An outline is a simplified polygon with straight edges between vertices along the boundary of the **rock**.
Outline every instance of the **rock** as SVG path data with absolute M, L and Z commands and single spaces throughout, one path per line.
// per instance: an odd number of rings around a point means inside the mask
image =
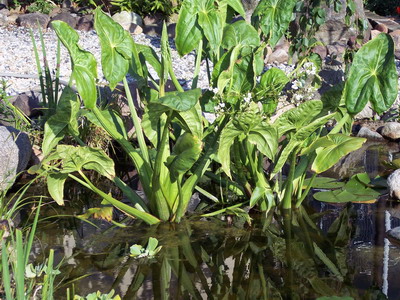
M 174 40 L 175 36 L 176 28 L 176 23 L 171 23 L 173 24 L 169 24 L 167 27 L 168 36 L 169 38 L 173 38 Z
M 400 226 L 398 227 L 396 227 L 386 232 L 387 237 L 389 238 L 390 242 L 398 246 L 400 245 Z
M 143 22 L 140 16 L 133 12 L 123 11 L 118 13 L 117 13 L 112 16 L 113 20 L 121 25 L 124 29 L 129 31 L 132 24 L 138 25 L 139 26 L 143 26 Z
M 346 44 L 340 43 L 336 43 L 336 42 L 327 46 L 327 51 L 329 55 L 337 57 L 339 59 L 341 59 L 346 49 Z
M 94 25 L 93 20 L 93 15 L 86 15 L 79 18 L 79 19 L 76 26 L 76 29 L 82 31 L 88 31 L 92 30 Z
M 62 3 L 62 8 L 71 8 L 72 4 L 70 0 L 63 0 Z
M 5 8 L 0 8 L 0 15 L 2 15 L 9 16 L 10 14 L 10 13 L 9 9 Z
M 288 61 L 289 56 L 287 51 L 281 48 L 277 49 L 269 56 L 268 62 L 271 63 L 284 63 Z
M 363 109 L 363 110 L 356 115 L 355 114 L 355 119 L 359 120 L 366 119 L 370 119 L 375 117 L 375 115 L 378 119 L 379 117 L 380 116 L 376 116 L 376 114 L 371 107 L 370 104 L 367 104 Z
M 122 11 L 117 13 L 112 16 L 112 19 L 123 27 L 125 30 L 129 30 L 132 23 L 131 13 L 130 15 L 130 13 L 126 11 Z
M 4 26 L 8 25 L 8 17 L 7 15 L 2 13 L 2 11 L 5 9 L 1 10 L 0 11 L 0 26 Z
M 140 26 L 135 24 L 131 24 L 130 29 L 129 28 L 130 33 L 137 35 L 141 34 L 142 32 L 143 34 L 143 28 Z
M 377 30 L 373 29 L 372 31 L 371 29 L 371 39 L 373 39 L 378 36 L 381 32 Z
M 21 15 L 19 16 L 16 21 L 17 25 L 22 26 L 28 28 L 38 28 L 38 23 L 43 29 L 47 28 L 47 26 L 50 20 L 49 16 L 44 14 L 35 12 L 36 13 L 32 13 Z
M 0 126 L 0 162 L 1 160 L 0 169 L 0 191 L 4 191 L 11 187 L 15 181 L 17 174 L 25 169 L 31 156 L 32 147 L 28 135 L 10 126 Z
M 246 21 L 250 23 L 251 19 L 251 17 L 255 9 L 260 1 L 261 0 L 242 0 L 242 3 L 246 13 Z
M 143 33 L 150 36 L 160 36 L 162 33 L 162 25 L 147 25 L 143 27 Z
M 31 97 L 25 93 L 21 94 L 13 97 L 9 99 L 10 103 L 19 108 L 26 116 L 30 117 L 34 117 L 39 115 L 41 111 L 40 110 L 40 105 L 38 97 L 32 93 Z
M 397 199 L 400 199 L 400 169 L 398 169 L 395 171 L 388 177 L 387 182 L 389 189 L 389 193 L 390 197 Z
M 7 20 L 8 24 L 12 24 L 15 25 L 16 23 L 17 18 L 18 20 L 19 14 L 13 13 L 11 14 L 7 17 Z
M 326 4 L 321 3 L 322 8 L 326 11 L 326 20 L 325 24 L 321 25 L 315 36 L 318 40 L 322 42 L 323 44 L 328 45 L 335 43 L 342 43 L 346 44 L 350 36 L 356 35 L 355 30 L 349 27 L 345 24 L 346 6 L 347 0 L 340 0 L 342 7 L 339 12 L 335 12 L 333 5 L 331 7 L 327 7 Z M 355 11 L 354 16 L 350 17 L 352 22 L 355 18 L 355 15 L 361 19 L 366 19 L 365 12 L 364 14 L 363 0 L 355 0 Z
M 368 139 L 371 140 L 383 141 L 384 139 L 380 134 L 374 131 L 373 131 L 366 127 L 361 127 L 357 135 L 357 137 L 363 137 Z
M 375 25 L 373 29 L 379 31 L 379 32 L 388 33 L 388 31 L 389 31 L 387 26 L 381 23 L 379 23 Z
M 49 27 L 52 28 L 51 24 L 52 22 L 53 21 L 58 20 L 62 21 L 66 23 L 73 28 L 75 28 L 77 24 L 77 18 L 71 15 L 71 13 L 67 12 L 61 12 L 61 13 L 54 16 L 51 20 L 49 24 Z
M 143 18 L 143 23 L 145 26 L 154 25 L 162 25 L 164 18 L 165 17 L 161 14 L 156 14 L 152 15 L 148 15 Z
M 322 58 L 323 62 L 325 58 L 326 58 L 327 54 L 327 49 L 326 47 L 321 45 L 319 45 L 315 46 L 312 50 L 312 52 L 317 54 Z
M 390 140 L 396 140 L 400 139 L 400 123 L 394 122 L 387 122 L 383 127 L 381 131 L 381 135 L 386 138 Z
M 398 56 L 398 54 L 400 51 L 400 29 L 398 30 L 396 30 L 390 33 L 390 37 L 391 36 L 393 40 L 396 53 L 396 56 Z

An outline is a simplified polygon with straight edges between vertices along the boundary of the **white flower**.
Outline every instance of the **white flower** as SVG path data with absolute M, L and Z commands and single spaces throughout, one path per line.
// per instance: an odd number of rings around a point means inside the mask
M 243 98 L 243 99 L 245 103 L 250 103 L 252 96 L 250 92 Z
M 218 94 L 219 91 L 217 87 L 215 88 L 213 88 L 212 91 L 214 94 Z
M 301 86 L 302 88 L 302 85 L 300 81 L 296 80 L 292 83 L 292 84 L 291 88 L 295 90 L 298 90 Z
M 294 98 L 295 101 L 301 101 L 303 99 L 303 95 L 299 94 L 295 94 L 293 98 Z

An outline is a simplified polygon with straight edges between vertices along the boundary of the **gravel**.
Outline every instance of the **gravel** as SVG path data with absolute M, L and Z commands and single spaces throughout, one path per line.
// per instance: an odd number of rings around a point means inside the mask
M 12 76 L 4 76 L 4 74 L 10 74 L 34 77 L 37 75 L 37 70 L 32 42 L 30 35 L 29 30 L 23 27 L 11 26 L 4 27 L 0 26 L 1 47 L 0 48 L 0 80 L 5 79 L 8 87 L 6 91 L 8 95 L 13 95 L 33 90 L 40 91 L 39 80 L 36 78 L 19 78 Z M 195 56 L 193 52 L 181 58 L 178 54 L 174 46 L 173 40 L 170 40 L 171 52 L 175 74 L 182 85 L 186 88 L 190 88 L 194 70 Z M 82 48 L 93 53 L 98 62 L 98 76 L 100 84 L 106 82 L 101 71 L 100 58 L 101 53 L 98 39 L 95 31 L 85 32 L 78 31 L 80 38 L 80 44 Z M 56 64 L 56 58 L 57 38 L 53 30 L 49 29 L 43 33 L 50 69 L 54 71 Z M 141 44 L 151 46 L 160 57 L 160 38 L 141 34 L 139 35 L 133 35 L 135 42 Z M 69 56 L 67 51 L 62 45 L 61 50 L 61 65 L 60 74 L 62 80 L 68 81 L 71 73 L 71 65 Z M 209 87 L 205 61 L 202 62 L 198 86 L 204 89 Z M 38 30 L 33 30 L 34 37 L 40 52 L 41 48 Z M 278 67 L 286 71 L 292 70 L 293 66 L 281 63 Z M 400 61 L 396 59 L 396 65 L 398 73 L 400 74 Z M 151 73 L 154 78 L 158 78 L 155 72 L 149 67 Z
M 4 27 L 0 26 L 1 47 L 0 48 L 0 80 L 5 79 L 8 87 L 6 91 L 8 95 L 13 95 L 33 90 L 40 91 L 39 79 L 31 77 L 37 77 L 37 70 L 35 59 L 34 50 L 29 30 L 23 27 L 11 26 Z M 193 52 L 181 58 L 174 47 L 173 40 L 170 40 L 171 52 L 175 74 L 182 85 L 186 88 L 190 88 L 194 70 L 195 56 Z M 100 63 L 101 57 L 101 51 L 96 31 L 84 32 L 77 31 L 80 37 L 79 43 L 82 48 L 94 54 L 98 63 L 98 79 L 101 84 L 106 82 L 102 72 Z M 57 37 L 53 30 L 49 29 L 43 33 L 47 57 L 50 69 L 54 70 L 56 66 Z M 61 50 L 61 61 L 60 74 L 61 80 L 68 81 L 71 73 L 71 64 L 68 52 L 62 45 Z M 151 46 L 160 57 L 160 38 L 149 36 L 142 34 L 133 36 L 136 43 Z M 205 62 L 202 62 L 198 86 L 202 88 L 208 88 L 208 81 Z M 35 29 L 33 32 L 36 43 L 41 52 L 39 32 Z M 12 76 L 3 76 L 10 73 L 14 75 L 26 76 L 32 78 L 20 78 Z M 154 78 L 158 78 L 156 74 L 150 67 L 150 72 Z M 40 51 L 40 58 L 42 61 L 42 56 Z

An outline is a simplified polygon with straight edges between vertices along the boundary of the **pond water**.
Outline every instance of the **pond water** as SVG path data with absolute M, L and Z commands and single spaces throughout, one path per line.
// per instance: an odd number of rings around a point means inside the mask
M 333 205 L 311 200 L 303 207 L 290 213 L 276 210 L 267 215 L 255 214 L 251 226 L 240 220 L 234 220 L 233 224 L 220 219 L 207 219 L 191 218 L 180 224 L 163 224 L 151 227 L 137 224 L 124 228 L 111 227 L 107 222 L 95 221 L 98 228 L 72 217 L 62 217 L 40 223 L 32 255 L 33 259 L 43 259 L 43 254 L 48 254 L 49 249 L 55 249 L 56 260 L 62 262 L 56 299 L 66 299 L 66 288 L 73 288 L 76 294 L 83 295 L 99 290 L 105 293 L 113 289 L 124 299 L 315 299 L 325 296 L 340 296 L 344 299 L 400 299 L 400 284 L 397 279 L 400 272 L 400 248 L 390 242 L 385 231 L 400 225 L 400 206 L 383 198 L 373 204 L 357 204 L 353 203 Z M 396 155 L 396 151 L 381 150 L 383 145 L 371 144 L 356 158 L 349 158 L 353 163 L 343 162 L 347 169 L 352 168 L 359 172 L 367 171 L 372 177 L 386 171 L 382 166 L 382 160 L 389 160 Z M 149 237 L 156 237 L 163 248 L 154 259 L 136 259 L 129 256 L 129 247 L 134 244 L 146 245 Z M 73 214 L 73 211 L 58 211 L 57 214 Z M 55 214 L 52 208 L 48 208 L 45 215 Z M 338 168 L 334 173 L 341 175 Z

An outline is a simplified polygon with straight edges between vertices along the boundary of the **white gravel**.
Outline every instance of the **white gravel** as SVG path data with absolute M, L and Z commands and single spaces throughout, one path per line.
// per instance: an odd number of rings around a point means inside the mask
M 32 90 L 40 90 L 39 80 L 35 78 L 28 78 L 6 77 L 3 75 L 9 73 L 22 75 L 33 76 L 37 75 L 37 70 L 34 52 L 29 30 L 23 27 L 12 26 L 4 27 L 0 26 L 0 80 L 5 79 L 8 87 L 6 91 L 8 95 L 13 95 Z M 172 40 L 170 40 L 172 58 L 175 75 L 183 86 L 189 89 L 193 76 L 195 59 L 195 55 L 192 53 L 181 58 L 176 51 Z M 78 32 L 80 39 L 79 44 L 84 49 L 93 53 L 98 62 L 98 78 L 100 82 L 105 82 L 101 69 L 101 65 L 100 61 L 101 53 L 99 42 L 95 31 L 83 32 Z M 47 59 L 51 70 L 54 70 L 56 66 L 56 60 L 57 38 L 53 30 L 49 29 L 43 33 L 47 55 Z M 62 45 L 61 50 L 61 61 L 60 76 L 62 80 L 68 81 L 71 71 L 71 64 L 68 52 Z M 138 35 L 133 35 L 135 42 L 141 44 L 150 45 L 160 57 L 160 39 L 142 34 Z M 199 79 L 199 87 L 204 88 L 208 88 L 208 81 L 205 63 L 203 62 Z M 38 31 L 34 29 L 34 35 L 39 51 L 41 51 L 40 39 Z M 150 69 L 151 74 L 157 79 L 156 73 Z M 42 61 L 42 54 L 40 53 L 40 58 Z

